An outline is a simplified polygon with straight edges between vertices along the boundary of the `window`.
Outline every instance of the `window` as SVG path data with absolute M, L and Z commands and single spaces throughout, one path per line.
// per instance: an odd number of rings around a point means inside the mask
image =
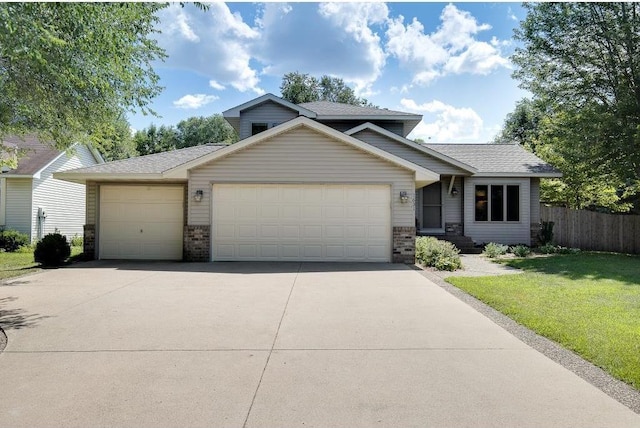
M 475 185 L 475 221 L 489 221 L 496 222 L 511 221 L 520 221 L 519 215 L 520 199 L 519 190 L 520 186 L 516 185 Z
M 255 135 L 262 132 L 267 130 L 268 128 L 268 123 L 252 123 L 252 128 L 251 135 Z

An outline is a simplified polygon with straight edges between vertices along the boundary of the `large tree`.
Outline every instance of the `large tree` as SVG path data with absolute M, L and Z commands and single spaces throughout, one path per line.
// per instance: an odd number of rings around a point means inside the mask
M 158 20 L 156 12 L 168 4 L 148 3 L 0 3 L 0 134 L 16 134 L 35 133 L 47 140 L 54 141 L 57 148 L 64 149 L 76 141 L 92 141 L 98 145 L 104 143 L 104 129 L 111 124 L 115 126 L 126 111 L 150 112 L 149 103 L 161 90 L 158 77 L 151 67 L 153 62 L 164 58 L 165 54 L 153 37 Z
M 522 43 L 513 56 L 513 61 L 518 67 L 513 76 L 521 81 L 522 87 L 532 92 L 535 102 L 545 105 L 550 122 L 551 135 L 545 143 L 551 144 L 554 151 L 567 160 L 573 154 L 586 174 L 584 180 L 605 181 L 617 186 L 616 193 L 619 197 L 619 208 L 624 209 L 632 202 L 636 209 L 640 208 L 636 196 L 640 183 L 640 3 L 536 3 L 524 5 L 529 13 L 516 32 L 516 39 Z
M 319 79 L 310 75 L 297 72 L 291 72 L 284 75 L 280 88 L 281 92 L 283 98 L 295 104 L 316 101 L 329 101 L 349 104 L 361 106 L 372 106 L 366 99 L 356 96 L 354 90 L 345 84 L 343 79 L 326 75 L 323 76 Z

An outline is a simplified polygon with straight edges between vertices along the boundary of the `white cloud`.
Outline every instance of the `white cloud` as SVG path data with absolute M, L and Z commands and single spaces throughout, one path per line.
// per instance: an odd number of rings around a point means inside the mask
M 239 14 L 231 12 L 226 4 L 217 2 L 209 3 L 209 9 L 206 13 L 189 4 L 182 7 L 175 4 L 163 10 L 160 15 L 162 33 L 158 38 L 160 45 L 166 49 L 169 56 L 166 61 L 167 65 L 191 70 L 233 87 L 241 92 L 250 91 L 260 94 L 265 92 L 260 88 L 257 72 L 251 65 L 251 46 L 261 36 L 258 31 L 245 23 Z
M 425 85 L 440 77 L 449 73 L 458 74 L 466 73 L 475 74 L 487 74 L 499 67 L 509 67 L 509 62 L 501 53 L 499 49 L 502 42 L 494 37 L 490 43 L 480 41 L 475 38 L 477 33 L 491 29 L 489 24 L 479 24 L 475 18 L 468 12 L 459 10 L 456 6 L 449 4 L 443 10 L 440 17 L 441 24 L 435 32 L 427 34 L 421 22 L 414 18 L 411 23 L 405 25 L 403 16 L 390 20 L 386 34 L 387 38 L 386 48 L 388 53 L 396 57 L 402 66 L 413 72 L 413 84 Z
M 209 82 L 209 86 L 212 88 L 220 91 L 225 89 L 225 86 L 219 83 L 215 80 L 210 80 Z
M 434 142 L 448 143 L 477 141 L 480 137 L 483 130 L 483 122 L 479 115 L 471 108 L 457 108 L 437 100 L 422 104 L 418 104 L 412 99 L 403 98 L 401 101 L 403 108 L 411 112 L 422 113 L 430 116 L 431 120 L 425 117 L 411 133 L 409 138 L 420 138 L 427 142 Z
M 519 21 L 518 17 L 514 14 L 512 9 L 513 8 L 509 7 L 507 12 L 508 14 L 509 19 L 510 19 L 514 21 Z
M 198 94 L 188 94 L 173 102 L 173 105 L 178 108 L 187 109 L 196 109 L 208 104 L 220 98 L 214 95 Z
M 370 95 L 372 85 L 381 74 L 386 62 L 386 58 L 380 38 L 373 29 L 384 25 L 388 16 L 388 7 L 383 3 L 323 3 L 319 5 L 311 3 L 296 3 L 284 7 L 280 4 L 266 3 L 257 23 L 262 35 L 255 51 L 256 58 L 266 65 L 262 73 L 277 76 L 281 76 L 288 72 L 297 71 L 318 76 L 325 74 L 342 78 L 346 82 L 355 86 L 356 92 L 360 95 Z

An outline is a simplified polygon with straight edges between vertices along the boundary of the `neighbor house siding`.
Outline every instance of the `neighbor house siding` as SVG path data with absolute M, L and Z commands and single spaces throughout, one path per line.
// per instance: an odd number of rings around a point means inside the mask
M 465 235 L 470 237 L 477 243 L 482 243 L 495 242 L 505 244 L 517 244 L 521 243 L 526 244 L 530 244 L 530 197 L 530 182 L 529 178 L 492 178 L 470 177 L 465 179 L 464 194 L 464 227 Z M 475 185 L 491 185 L 495 184 L 520 185 L 520 218 L 518 222 L 499 222 L 483 221 L 479 222 L 475 221 Z
M 391 184 L 392 218 L 393 226 L 414 226 L 414 213 L 413 204 L 401 204 L 398 196 L 400 191 L 406 191 L 411 195 L 414 190 L 414 173 L 375 156 L 364 152 L 311 130 L 298 128 L 264 141 L 241 151 L 199 167 L 190 172 L 189 191 L 190 196 L 198 189 L 204 190 L 204 199 L 200 202 L 194 202 L 190 197 L 188 220 L 190 225 L 209 225 L 211 221 L 210 213 L 211 201 L 211 184 L 215 182 L 274 183 L 360 183 Z
M 540 223 L 540 178 L 530 178 L 530 185 L 531 191 L 530 195 L 531 217 L 531 223 Z
M 43 207 L 47 214 L 42 232 L 43 236 L 57 230 L 69 239 L 75 235 L 82 236 L 85 222 L 85 185 L 59 180 L 52 177 L 53 172 L 66 170 L 94 165 L 96 161 L 90 151 L 84 146 L 73 147 L 73 152 L 65 153 L 48 166 L 40 174 L 40 178 L 33 179 L 33 203 L 31 212 L 32 224 L 31 228 L 34 239 L 38 239 L 38 207 Z
M 6 196 L 5 225 L 7 229 L 13 229 L 31 236 L 32 184 L 32 179 L 29 178 L 25 179 L 10 178 L 6 177 Z
M 379 121 L 371 120 L 367 121 L 359 120 L 332 120 L 330 121 L 319 121 L 322 123 L 341 132 L 345 132 L 355 127 L 360 125 L 364 122 L 369 122 L 374 124 L 382 128 L 401 136 L 403 135 L 403 123 L 399 122 Z
M 241 140 L 251 136 L 252 134 L 252 123 L 267 123 L 271 128 L 275 124 L 279 124 L 298 117 L 298 112 L 282 106 L 276 103 L 269 101 L 244 111 L 240 112 L 240 128 L 239 137 Z
M 469 173 L 455 166 L 449 164 L 418 150 L 401 143 L 371 130 L 364 130 L 352 135 L 352 136 L 413 163 L 421 166 L 427 169 L 442 175 L 468 175 Z

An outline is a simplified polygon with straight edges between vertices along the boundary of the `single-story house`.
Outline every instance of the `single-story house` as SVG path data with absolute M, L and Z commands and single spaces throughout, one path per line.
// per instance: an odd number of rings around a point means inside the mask
M 98 152 L 83 145 L 77 144 L 67 151 L 61 151 L 41 142 L 33 134 L 22 137 L 8 136 L 2 142 L 5 161 L 9 157 L 17 157 L 17 165 L 14 169 L 5 164 L 0 175 L 0 228 L 11 229 L 27 234 L 32 241 L 39 240 L 45 235 L 56 230 L 70 238 L 76 235 L 82 236 L 85 222 L 85 186 L 83 185 L 53 178 L 54 172 L 99 164 L 105 162 Z
M 189 261 L 265 260 L 414 262 L 416 234 L 427 234 L 468 239 L 472 242 L 531 243 L 539 231 L 539 180 L 543 177 L 560 177 L 559 171 L 517 145 L 459 144 L 419 144 L 405 138 L 422 119 L 419 115 L 384 109 L 325 102 L 294 104 L 268 93 L 222 113 L 239 134 L 240 142 L 227 146 L 210 144 L 55 173 L 57 178 L 86 185 L 87 193 L 85 235 L 85 254 L 100 259 L 181 259 Z

